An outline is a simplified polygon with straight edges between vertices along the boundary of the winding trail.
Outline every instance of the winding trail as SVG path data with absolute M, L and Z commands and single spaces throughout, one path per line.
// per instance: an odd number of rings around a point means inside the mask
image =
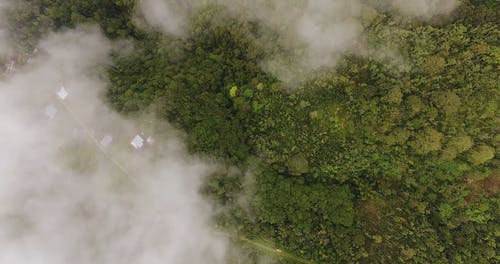
M 281 258 L 285 259 L 290 260 L 296 263 L 313 264 L 314 264 L 314 262 L 303 259 L 290 253 L 278 248 L 275 248 L 271 246 L 264 243 L 260 243 L 256 240 L 252 240 L 244 236 L 239 236 L 239 240 L 244 243 L 257 250 L 268 255 L 270 255 L 276 258 Z

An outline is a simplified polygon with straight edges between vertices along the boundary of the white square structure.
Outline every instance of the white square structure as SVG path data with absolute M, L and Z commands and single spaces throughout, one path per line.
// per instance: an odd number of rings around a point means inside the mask
M 63 85 L 57 93 L 57 97 L 58 95 L 59 99 L 63 100 L 67 99 L 66 98 L 69 94 Z
M 139 149 L 143 147 L 144 143 L 144 139 L 139 135 L 136 135 L 132 140 L 130 143 L 135 149 Z
M 53 105 L 50 105 L 45 108 L 45 112 L 46 116 L 50 117 L 48 118 L 50 119 L 54 119 L 58 111 Z
M 107 147 L 111 144 L 113 139 L 110 135 L 107 135 L 101 139 L 100 144 L 103 147 Z

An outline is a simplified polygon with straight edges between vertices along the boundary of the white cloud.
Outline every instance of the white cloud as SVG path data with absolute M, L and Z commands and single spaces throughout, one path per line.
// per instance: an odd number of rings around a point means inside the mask
M 176 35 L 183 35 L 185 30 L 185 20 L 188 14 L 188 9 L 189 5 L 183 1 L 149 0 L 140 0 L 138 3 L 140 12 L 139 13 L 143 15 L 146 21 L 149 25 L 166 33 Z
M 363 36 L 364 11 L 371 10 L 375 7 L 394 10 L 403 16 L 426 20 L 435 15 L 447 15 L 461 3 L 457 0 L 375 0 L 371 1 L 351 0 L 211 0 L 202 1 L 192 0 L 179 1 L 175 0 L 142 0 L 139 6 L 140 13 L 151 26 L 161 29 L 166 33 L 179 36 L 183 35 L 187 21 L 187 16 L 207 4 L 219 4 L 225 6 L 236 17 L 244 16 L 259 20 L 269 27 L 281 34 L 281 44 L 297 51 L 293 58 L 267 58 L 262 63 L 264 69 L 278 76 L 283 80 L 288 81 L 322 66 L 335 66 L 339 58 L 347 52 L 363 55 L 370 50 Z M 275 45 L 278 43 L 268 43 L 262 38 L 261 45 Z
M 40 51 L 31 65 L 21 68 L 6 80 L 0 81 L 0 208 L 0 263 L 18 264 L 119 263 L 225 263 L 227 239 L 212 229 L 211 207 L 198 192 L 202 179 L 216 168 L 202 159 L 188 155 L 181 140 L 166 123 L 162 134 L 155 134 L 155 145 L 136 152 L 128 143 L 137 132 L 153 134 L 155 130 L 140 122 L 129 121 L 110 110 L 101 100 L 105 84 L 99 77 L 99 67 L 108 63 L 107 55 L 112 46 L 95 28 L 85 28 L 51 35 L 40 43 Z M 113 135 L 113 141 L 103 153 L 92 139 L 109 134 Z M 69 94 L 62 104 L 56 93 L 63 84 Z M 46 108 L 51 105 L 58 110 L 52 119 L 46 115 Z
M 461 2 L 457 0 L 401 0 L 391 0 L 390 5 L 397 10 L 403 15 L 407 15 L 419 18 L 427 19 L 433 16 L 438 15 L 446 15 L 453 11 Z

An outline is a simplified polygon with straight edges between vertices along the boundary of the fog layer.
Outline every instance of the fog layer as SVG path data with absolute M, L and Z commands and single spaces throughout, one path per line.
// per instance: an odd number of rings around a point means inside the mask
M 411 0 L 413 1 L 405 0 L 389 0 L 389 4 L 403 15 L 407 15 L 427 19 L 435 15 L 447 15 L 456 8 L 460 4 L 460 0 Z
M 160 133 L 155 128 L 160 123 L 142 119 L 134 122 L 126 120 L 107 108 L 102 99 L 105 83 L 100 77 L 101 69 L 108 61 L 108 54 L 112 46 L 95 28 L 87 28 L 51 35 L 42 41 L 32 62 L 0 82 L 0 199 L 0 263 L 18 264 L 119 263 L 224 263 L 226 239 L 212 230 L 211 207 L 202 198 L 198 191 L 203 178 L 215 168 L 199 158 L 188 155 L 180 138 L 165 124 Z M 137 151 L 128 143 L 137 134 L 155 139 Z M 64 101 L 56 95 L 62 88 L 69 93 Z M 106 136 L 112 136 L 112 142 L 108 145 L 102 143 Z
M 8 53 L 8 34 L 5 20 L 1 18 L 5 16 L 5 14 L 4 13 L 7 7 L 8 3 L 6 0 L 0 0 L 0 54 L 0 58 Z
M 209 4 L 218 4 L 224 6 L 236 17 L 245 17 L 259 21 L 281 35 L 281 43 L 295 50 L 295 58 L 268 58 L 262 62 L 264 69 L 278 76 L 283 80 L 287 81 L 299 71 L 307 71 L 316 69 L 322 66 L 335 66 L 339 58 L 345 53 L 366 54 L 371 47 L 367 47 L 363 34 L 364 27 L 376 10 L 394 11 L 395 16 L 425 20 L 437 15 L 447 15 L 459 5 L 459 0 L 301 0 L 207 0 L 203 1 L 195 0 L 141 0 L 138 5 L 138 13 L 148 23 L 155 28 L 169 34 L 180 36 L 184 34 L 188 16 Z M 268 43 L 262 39 L 263 45 L 276 45 L 276 43 Z

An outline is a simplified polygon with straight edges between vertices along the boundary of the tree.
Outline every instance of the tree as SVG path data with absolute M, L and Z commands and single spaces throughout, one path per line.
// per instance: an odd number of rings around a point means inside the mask
M 407 141 L 410 135 L 409 131 L 403 128 L 396 128 L 390 132 L 389 135 L 384 136 L 383 139 L 386 144 L 391 145 L 404 145 Z
M 292 175 L 298 176 L 308 172 L 309 171 L 309 167 L 308 162 L 306 158 L 303 154 L 296 154 L 290 158 L 287 165 L 289 173 Z
M 461 103 L 460 97 L 458 95 L 451 91 L 439 91 L 441 92 L 436 92 L 432 94 L 431 99 L 432 101 L 437 107 L 440 110 L 446 115 L 448 116 L 457 113 L 460 107 Z
M 390 89 L 386 96 L 383 97 L 383 101 L 393 104 L 399 105 L 402 102 L 403 94 L 400 88 L 397 87 Z
M 445 69 L 446 62 L 444 58 L 440 56 L 436 55 L 429 57 L 425 63 L 424 68 L 427 73 L 431 75 L 435 75 L 438 74 L 443 71 L 444 67 Z
M 456 156 L 468 150 L 472 147 L 473 143 L 471 137 L 466 135 L 464 136 L 459 136 L 451 138 L 447 143 L 441 154 L 441 159 L 446 160 L 452 160 L 456 158 Z
M 486 145 L 482 145 L 472 150 L 469 154 L 469 160 L 472 164 L 477 165 L 482 164 L 492 159 L 495 155 L 495 149 L 492 147 Z
M 406 105 L 409 111 L 411 116 L 413 116 L 424 110 L 426 106 L 417 95 L 412 95 L 408 97 L 406 101 Z
M 443 134 L 436 130 L 429 127 L 427 127 L 420 131 L 414 136 L 414 140 L 410 144 L 410 145 L 416 153 L 421 155 L 426 154 L 433 151 L 438 151 L 441 147 L 441 143 L 443 136 Z

